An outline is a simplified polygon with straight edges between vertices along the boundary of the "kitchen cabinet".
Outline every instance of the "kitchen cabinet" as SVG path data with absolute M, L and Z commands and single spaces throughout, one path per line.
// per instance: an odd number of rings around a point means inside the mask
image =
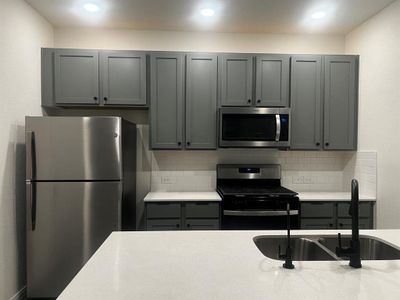
M 219 57 L 220 86 L 221 102 L 221 106 L 252 106 L 253 102 L 253 56 L 245 54 L 226 54 Z
M 146 230 L 150 231 L 153 230 L 215 230 L 220 229 L 220 202 L 211 202 L 207 201 L 195 202 L 163 201 L 161 202 L 150 202 L 146 203 L 145 217 L 146 221 Z
M 291 60 L 291 149 L 314 150 L 322 149 L 323 145 L 323 106 L 322 83 L 322 56 L 304 55 L 302 56 L 293 56 Z
M 186 59 L 186 126 L 185 130 L 186 134 L 186 149 L 216 149 L 217 137 L 217 61 L 217 55 L 207 54 L 187 54 Z
M 279 107 L 289 107 L 289 89 L 290 55 L 269 54 L 271 55 L 264 55 L 256 56 L 256 106 Z
M 98 105 L 99 101 L 99 82 L 98 78 L 99 68 L 99 53 L 95 50 L 60 49 L 54 51 L 54 80 L 55 104 L 60 105 L 77 104 Z
M 324 56 L 325 81 L 324 90 L 324 148 L 330 150 L 356 150 L 357 146 L 357 89 L 358 91 L 357 79 L 358 61 L 355 56 L 340 55 L 342 56 Z
M 301 202 L 300 217 L 301 229 L 351 229 L 351 218 L 349 214 L 350 201 L 342 202 L 344 201 L 335 201 L 323 202 L 312 201 L 308 202 Z M 373 229 L 373 210 L 374 202 L 365 201 L 367 202 L 359 202 L 359 225 L 360 229 Z
M 44 48 L 42 51 L 42 106 L 47 107 L 69 107 L 77 106 L 100 107 L 106 106 L 125 107 L 140 107 L 146 106 L 146 57 L 143 52 L 131 51 L 111 51 L 76 49 L 54 49 Z
M 185 55 L 181 53 L 151 54 L 151 119 L 150 117 L 152 149 L 216 149 L 217 119 L 217 56 L 208 54 L 191 54 Z M 184 60 L 186 56 L 186 72 L 184 72 Z M 185 99 L 182 97 L 186 89 Z M 185 122 L 182 120 L 185 113 Z
M 244 106 L 277 107 L 289 107 L 289 84 L 290 62 L 290 55 L 270 54 L 261 55 L 239 54 L 225 54 L 220 56 L 220 72 L 221 94 L 220 106 Z
M 143 52 L 127 51 L 101 51 L 100 54 L 101 70 L 100 74 L 101 76 L 102 96 L 104 105 L 146 105 L 146 56 Z
M 151 100 L 150 117 L 151 143 L 152 149 L 183 149 L 183 107 L 184 87 L 183 83 L 184 65 L 184 55 L 181 53 L 169 53 L 153 53 L 150 60 L 151 84 Z
M 354 56 L 310 56 L 293 56 L 291 62 L 291 150 L 357 150 L 357 82 L 358 58 Z

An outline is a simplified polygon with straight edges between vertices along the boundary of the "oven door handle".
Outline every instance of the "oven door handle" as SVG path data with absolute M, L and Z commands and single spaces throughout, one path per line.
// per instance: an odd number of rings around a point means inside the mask
M 260 210 L 223 210 L 223 214 L 227 216 L 283 216 L 287 215 L 287 211 L 285 210 L 264 210 L 266 211 Z M 299 210 L 290 210 L 290 215 L 297 215 L 299 214 Z

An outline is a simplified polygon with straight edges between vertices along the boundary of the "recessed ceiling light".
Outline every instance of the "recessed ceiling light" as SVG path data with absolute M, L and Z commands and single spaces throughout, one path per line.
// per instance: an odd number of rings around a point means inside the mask
M 321 19 L 325 17 L 326 15 L 326 13 L 322 11 L 318 11 L 313 13 L 312 12 L 311 18 L 314 19 Z
M 83 5 L 83 7 L 86 11 L 91 12 L 98 12 L 100 9 L 98 5 L 93 3 L 87 3 Z
M 201 14 L 204 16 L 209 17 L 213 16 L 215 13 L 215 11 L 213 9 L 209 8 L 205 8 L 201 10 Z

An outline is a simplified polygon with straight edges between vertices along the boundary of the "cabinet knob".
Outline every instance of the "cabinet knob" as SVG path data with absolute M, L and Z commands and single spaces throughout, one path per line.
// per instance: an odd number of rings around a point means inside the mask
M 339 226 L 342 227 L 345 225 L 343 223 L 339 223 Z
M 98 98 L 96 96 L 92 98 L 95 100 L 93 101 L 97 101 Z
M 329 227 L 333 227 L 333 224 L 331 223 L 330 222 Z
M 105 100 L 103 101 L 107 101 L 108 100 L 107 97 L 102 98 Z
M 180 142 L 176 143 L 179 145 L 177 146 L 181 146 L 182 143 Z
M 261 100 L 259 99 L 258 98 L 257 103 L 261 103 Z
M 329 142 L 327 142 L 326 141 L 325 146 L 329 146 Z
M 247 102 L 250 103 L 252 102 L 251 99 L 248 99 Z
M 189 229 L 191 225 L 189 224 L 187 224 L 187 226 Z
M 176 228 L 179 228 L 180 226 L 180 224 L 176 224 Z
M 320 146 L 320 143 L 318 142 L 317 141 L 316 146 Z
M 187 145 L 190 146 L 191 142 L 187 142 Z

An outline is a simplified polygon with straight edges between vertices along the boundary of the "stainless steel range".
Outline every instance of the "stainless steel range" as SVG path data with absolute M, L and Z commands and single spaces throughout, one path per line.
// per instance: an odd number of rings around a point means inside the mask
M 233 230 L 244 229 L 242 230 L 265 229 L 285 229 L 287 222 L 287 202 L 290 206 L 291 227 L 294 229 L 299 228 L 299 200 L 297 193 L 281 186 L 281 169 L 280 165 L 255 165 L 221 164 L 217 166 L 217 191 L 222 198 L 222 206 L 223 210 L 222 221 L 222 229 Z

